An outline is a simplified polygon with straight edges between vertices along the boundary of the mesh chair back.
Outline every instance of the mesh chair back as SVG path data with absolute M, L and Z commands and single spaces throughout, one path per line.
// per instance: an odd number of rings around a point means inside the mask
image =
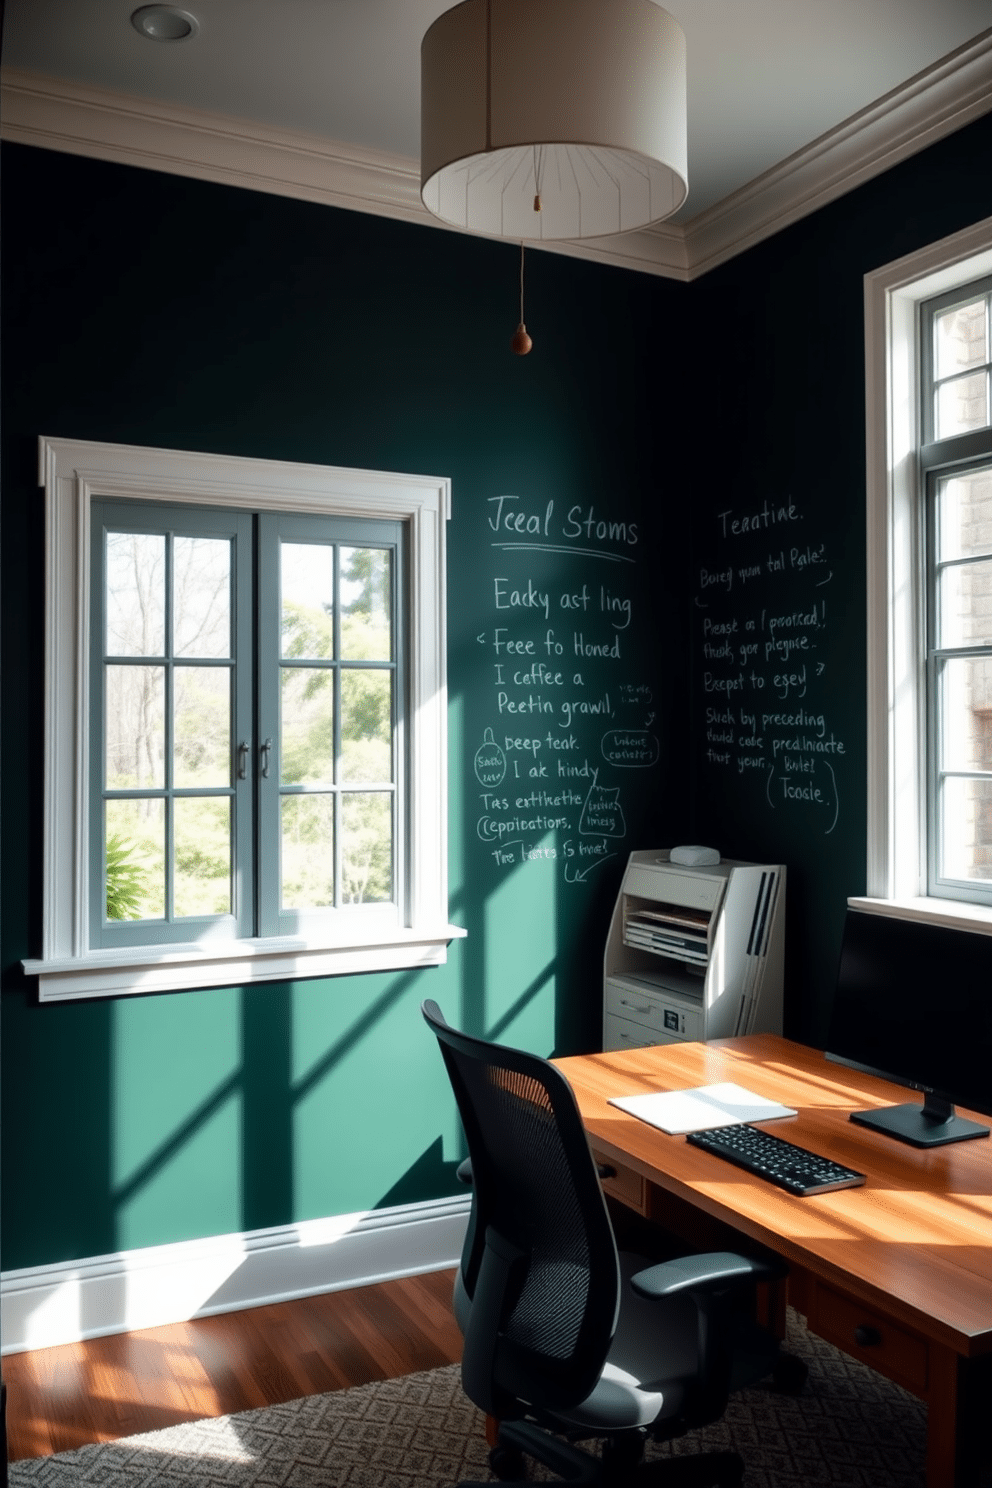
M 520 1412 L 511 1403 L 521 1401 L 550 1410 L 566 1408 L 585 1398 L 600 1375 L 616 1324 L 619 1302 L 619 1270 L 615 1241 L 594 1162 L 571 1089 L 560 1072 L 543 1058 L 467 1036 L 448 1027 L 435 1003 L 426 1002 L 422 1012 L 438 1039 L 462 1118 L 473 1169 L 473 1214 L 462 1262 L 462 1281 L 470 1303 L 463 1373 L 466 1391 L 480 1407 L 505 1419 Z

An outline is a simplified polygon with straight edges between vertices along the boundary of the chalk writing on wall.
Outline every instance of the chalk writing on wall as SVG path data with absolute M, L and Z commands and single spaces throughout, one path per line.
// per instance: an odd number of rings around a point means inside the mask
M 472 773 L 477 793 L 476 837 L 498 867 L 508 870 L 522 863 L 554 863 L 566 882 L 584 882 L 594 868 L 620 852 L 630 829 L 633 801 L 623 802 L 638 772 L 651 770 L 661 758 L 653 689 L 643 672 L 633 640 L 637 617 L 634 577 L 643 552 L 637 522 L 611 514 L 607 517 L 587 503 L 563 508 L 554 499 L 534 506 L 508 493 L 488 499 L 483 532 L 492 561 L 485 566 L 490 623 L 475 638 L 482 651 L 486 724 L 473 743 Z
M 776 504 L 766 500 L 754 511 L 723 510 L 716 515 L 713 551 L 717 561 L 698 567 L 695 599 L 698 692 L 703 710 L 703 765 L 732 775 L 763 798 L 769 810 L 803 814 L 811 831 L 830 835 L 838 823 L 841 807 L 837 776 L 848 746 L 832 721 L 829 700 L 837 679 L 830 677 L 829 633 L 835 592 L 828 544 L 812 533 L 806 514 L 795 501 L 788 499 Z

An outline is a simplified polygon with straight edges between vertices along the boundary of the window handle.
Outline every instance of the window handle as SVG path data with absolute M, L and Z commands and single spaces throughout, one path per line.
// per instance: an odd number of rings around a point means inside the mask
M 261 745 L 260 752 L 261 774 L 263 778 L 268 778 L 270 771 L 270 755 L 273 742 L 270 736 Z
M 238 745 L 237 752 L 238 759 L 237 768 L 237 778 L 243 780 L 247 778 L 250 747 L 249 743 L 243 741 Z

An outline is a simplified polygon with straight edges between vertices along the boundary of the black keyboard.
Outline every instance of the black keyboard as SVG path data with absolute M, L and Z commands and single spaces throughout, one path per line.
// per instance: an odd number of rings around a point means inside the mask
M 743 1124 L 692 1132 L 687 1135 L 687 1141 L 797 1195 L 819 1194 L 864 1184 L 865 1175 L 753 1126 Z

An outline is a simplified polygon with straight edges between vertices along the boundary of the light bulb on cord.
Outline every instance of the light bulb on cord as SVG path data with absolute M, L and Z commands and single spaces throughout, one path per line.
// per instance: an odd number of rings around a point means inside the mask
M 512 352 L 519 356 L 524 356 L 531 351 L 533 343 L 524 323 L 524 243 L 521 241 L 520 275 L 520 320 L 510 343 Z

